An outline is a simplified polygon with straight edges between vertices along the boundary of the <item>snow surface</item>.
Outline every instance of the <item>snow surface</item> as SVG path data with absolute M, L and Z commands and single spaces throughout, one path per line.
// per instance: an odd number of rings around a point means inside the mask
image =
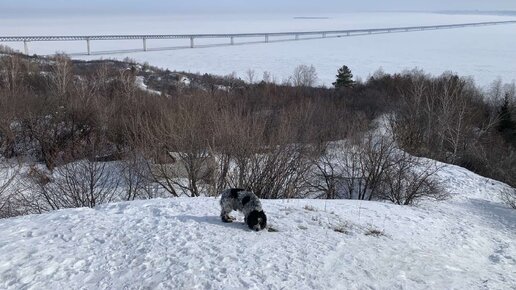
M 150 90 L 144 82 L 144 77 L 142 76 L 136 76 L 135 81 L 136 86 L 143 90 L 148 92 L 152 94 L 159 95 L 161 95 L 161 92 L 151 89 Z
M 227 224 L 220 222 L 218 198 L 179 198 L 138 201 L 104 205 L 94 209 L 71 209 L 36 215 L 0 220 L 0 289 L 7 289 L 501 289 L 516 289 L 516 213 L 500 203 L 497 195 L 510 187 L 502 183 L 481 177 L 457 166 L 448 166 L 438 176 L 454 196 L 445 202 L 426 202 L 418 207 L 403 207 L 387 203 L 344 200 L 263 200 L 263 206 L 269 218 L 269 225 L 278 232 L 252 232 L 242 223 L 243 217 L 237 214 L 238 222 Z
M 393 73 L 417 67 L 433 74 L 440 74 L 445 71 L 453 71 L 465 76 L 471 76 L 481 85 L 486 86 L 499 77 L 508 83 L 516 78 L 516 59 L 513 54 L 516 43 L 516 25 L 502 25 L 459 29 L 359 36 L 300 41 L 263 43 L 258 44 L 211 47 L 206 48 L 124 53 L 88 56 L 79 56 L 83 59 L 112 58 L 122 59 L 127 57 L 156 66 L 173 70 L 227 75 L 233 72 L 245 79 L 246 71 L 252 68 L 259 78 L 264 71 L 268 71 L 279 81 L 289 78 L 296 66 L 303 64 L 314 64 L 319 75 L 319 84 L 329 86 L 334 80 L 337 69 L 344 64 L 348 65 L 356 76 L 364 78 L 381 68 L 386 72 Z M 476 22 L 514 20 L 514 17 L 489 15 L 454 15 L 423 13 L 350 13 L 330 15 L 308 15 L 330 17 L 326 19 L 294 19 L 294 15 L 164 15 L 144 16 L 114 15 L 82 18 L 73 17 L 37 18 L 10 18 L 0 19 L 0 35 L 66 35 L 97 34 L 170 34 L 264 32 L 330 30 Z M 59 51 L 70 53 L 84 53 L 86 49 L 86 42 L 29 42 L 30 53 L 49 54 Z M 141 40 L 125 41 L 92 41 L 91 46 L 93 51 L 99 51 L 142 48 Z M 147 40 L 148 49 L 163 47 L 189 46 L 188 40 Z M 199 40 L 195 43 L 199 45 L 230 42 L 226 39 Z M 4 43 L 16 49 L 23 51 L 23 43 Z M 258 41 L 254 38 L 235 41 Z

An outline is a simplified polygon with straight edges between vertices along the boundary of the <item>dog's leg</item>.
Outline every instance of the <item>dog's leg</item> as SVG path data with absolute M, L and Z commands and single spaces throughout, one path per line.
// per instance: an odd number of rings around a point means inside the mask
M 226 205 L 227 206 L 222 206 L 221 215 L 221 220 L 227 223 L 234 222 L 232 221 L 236 219 L 228 214 L 232 211 L 232 208 L 230 206 Z
M 228 215 L 225 215 L 221 216 L 222 221 L 226 223 L 230 223 L 233 222 L 234 218 Z

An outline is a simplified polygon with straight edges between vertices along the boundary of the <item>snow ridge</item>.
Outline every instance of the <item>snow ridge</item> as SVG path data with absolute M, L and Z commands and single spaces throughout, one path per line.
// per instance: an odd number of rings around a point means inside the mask
M 263 200 L 263 205 L 276 232 L 252 232 L 243 223 L 243 216 L 237 215 L 238 222 L 228 224 L 220 222 L 218 198 L 175 198 L 128 202 L 104 205 L 94 209 L 72 209 L 10 219 L 0 220 L 0 289 L 28 289 L 57 288 L 80 289 L 264 289 L 360 289 L 369 288 L 392 289 L 510 289 L 516 282 L 516 247 L 513 242 L 516 238 L 516 214 L 493 198 L 494 193 L 509 189 L 506 185 L 479 176 L 459 167 L 449 166 L 439 177 L 447 181 L 454 198 L 444 202 L 427 202 L 418 207 L 402 207 L 386 203 L 343 200 Z

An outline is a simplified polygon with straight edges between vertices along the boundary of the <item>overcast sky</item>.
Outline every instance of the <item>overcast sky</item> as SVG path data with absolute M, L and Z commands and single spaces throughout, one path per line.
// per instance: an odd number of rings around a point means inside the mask
M 321 12 L 340 12 L 390 10 L 516 10 L 516 0 L 354 0 L 350 1 L 346 0 L 257 0 L 253 1 L 245 0 L 123 0 L 0 0 L 0 10 L 4 13 L 16 13 L 29 12 L 33 13 L 64 12 L 69 11 L 82 13 L 87 12 L 102 12 L 106 13 L 117 12 L 161 12 L 165 13 L 220 12 L 290 12 L 294 13 Z

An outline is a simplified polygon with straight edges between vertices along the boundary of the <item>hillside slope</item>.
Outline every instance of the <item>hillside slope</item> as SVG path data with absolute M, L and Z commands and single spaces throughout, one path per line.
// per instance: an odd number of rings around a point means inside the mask
M 0 289 L 248 289 L 427 289 L 516 289 L 516 213 L 498 202 L 496 196 L 508 187 L 501 183 L 481 177 L 459 167 L 447 166 L 440 175 L 453 195 L 449 201 L 424 203 L 418 207 L 404 207 L 378 202 L 307 200 L 263 200 L 272 227 L 278 232 L 251 232 L 242 222 L 244 217 L 237 215 L 239 222 L 228 224 L 220 223 L 218 198 L 174 198 L 111 204 L 92 209 L 73 209 L 10 219 L 0 220 Z

